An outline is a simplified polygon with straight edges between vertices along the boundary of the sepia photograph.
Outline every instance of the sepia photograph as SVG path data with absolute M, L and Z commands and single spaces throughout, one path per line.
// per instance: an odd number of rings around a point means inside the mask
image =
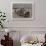
M 33 5 L 32 7 L 33 4 L 31 3 L 12 3 L 12 17 L 15 19 L 19 19 L 17 20 L 21 19 L 19 20 L 23 19 L 21 20 L 32 19 L 34 15 Z
M 13 4 L 13 12 L 12 15 L 13 13 L 13 18 L 32 18 L 32 4 Z

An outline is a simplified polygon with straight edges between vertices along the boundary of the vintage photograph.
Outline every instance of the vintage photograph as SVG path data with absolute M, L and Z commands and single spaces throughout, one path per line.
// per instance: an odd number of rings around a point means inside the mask
M 13 3 L 12 6 L 12 14 L 13 18 L 32 18 L 32 4 L 30 4 L 24 3 L 26 4 L 22 3 L 20 3 L 16 4 L 18 3 Z

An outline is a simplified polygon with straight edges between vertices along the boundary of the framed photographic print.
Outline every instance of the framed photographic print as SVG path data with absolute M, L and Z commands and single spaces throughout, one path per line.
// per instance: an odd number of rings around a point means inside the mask
M 12 16 L 13 20 L 33 20 L 34 19 L 35 11 L 34 2 L 28 3 L 16 3 L 12 2 Z

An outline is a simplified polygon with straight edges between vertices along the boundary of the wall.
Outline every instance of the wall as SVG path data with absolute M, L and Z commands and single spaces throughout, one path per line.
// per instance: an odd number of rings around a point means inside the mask
M 46 30 L 46 28 L 39 28 L 39 27 L 46 27 L 46 5 L 45 5 L 46 4 L 46 0 L 4 0 L 4 1 L 3 0 L 0 0 L 0 9 L 5 12 L 6 12 L 7 19 L 10 20 L 9 23 L 6 24 L 7 27 L 35 27 L 35 30 L 36 30 L 36 27 L 38 27 L 38 29 L 37 30 L 40 29 L 40 30 L 44 29 L 44 30 Z M 31 2 L 31 1 L 35 1 L 35 19 L 33 21 L 11 21 L 12 16 L 11 16 L 11 2 Z M 32 28 L 31 29 L 32 29 Z M 34 28 L 33 28 L 34 29 Z
M 46 0 L 0 0 L 0 9 L 4 12 L 6 12 L 7 19 L 10 20 L 8 22 L 10 23 L 6 23 L 6 25 L 5 26 L 12 30 L 18 31 L 22 31 L 20 33 L 20 36 L 28 33 L 29 32 L 30 33 L 32 31 L 38 31 L 38 32 L 41 31 L 46 31 L 46 7 L 45 3 L 46 5 Z M 32 21 L 12 21 L 11 10 L 11 2 L 32 2 L 30 1 L 35 1 L 35 19 Z M 46 33 L 46 32 L 43 32 L 45 33 Z M 17 35 L 16 34 L 16 36 L 17 36 Z M 18 39 L 17 38 L 17 40 L 18 40 Z M 17 46 L 18 46 L 18 45 L 17 44 Z M 37 33 L 37 32 L 36 32 L 36 33 Z
M 35 0 L 35 11 L 35 19 L 32 21 L 16 21 L 9 23 L 9 26 L 12 27 L 16 27 L 16 26 L 19 27 L 46 27 L 46 8 L 45 4 L 46 0 L 42 1 L 44 0 Z M 23 0 L 18 0 L 20 1 L 16 0 L 17 1 L 13 0 L 10 2 L 29 2 L 34 1 L 34 0 L 27 0 L 29 1 Z M 11 26 L 11 24 L 12 24 L 12 25 Z M 14 25 L 15 25 L 15 26 L 14 26 Z

